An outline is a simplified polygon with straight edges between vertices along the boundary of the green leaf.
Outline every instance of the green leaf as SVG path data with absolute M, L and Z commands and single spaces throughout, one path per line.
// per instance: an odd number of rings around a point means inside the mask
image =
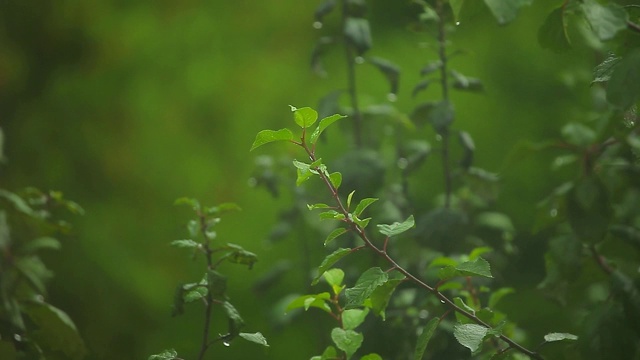
M 460 17 L 460 13 L 463 5 L 464 4 L 464 0 L 449 0 L 449 2 L 452 12 L 453 12 L 455 21 L 458 21 Z M 417 360 L 420 358 L 414 357 L 415 360 Z
M 427 120 L 438 134 L 444 134 L 448 132 L 449 126 L 453 123 L 455 114 L 453 106 L 451 102 L 447 101 L 442 101 L 435 103 L 433 107 L 428 110 Z
M 342 284 L 344 277 L 344 272 L 340 269 L 335 268 L 327 270 L 323 273 L 323 277 L 332 288 L 333 291 L 336 295 L 340 293 L 344 287 Z
M 346 330 L 339 328 L 334 328 L 331 332 L 331 337 L 333 341 L 339 349 L 345 352 L 347 356 L 347 360 L 351 358 L 355 352 L 359 349 L 363 341 L 363 335 L 352 330 Z
M 370 49 L 372 45 L 372 41 L 369 23 L 366 19 L 362 18 L 348 17 L 345 22 L 344 29 L 344 34 L 349 43 L 354 46 L 358 54 L 361 55 Z
M 370 353 L 372 354 L 368 354 L 360 358 L 360 360 L 383 360 L 383 358 L 379 355 L 375 353 Z
M 228 319 L 228 329 L 229 333 L 233 338 L 239 334 L 239 330 L 244 326 L 244 321 L 234 306 L 230 302 L 225 301 L 222 305 L 226 315 Z
M 398 272 L 393 272 L 389 274 L 389 279 L 382 285 L 377 287 L 370 296 L 371 303 L 371 307 L 375 315 L 380 316 L 384 321 L 386 317 L 385 311 L 388 304 L 397 286 L 405 280 L 405 276 Z
M 203 278 L 199 283 L 193 283 L 182 285 L 181 287 L 183 290 L 183 298 L 184 302 L 188 303 L 199 300 L 206 296 L 208 292 L 208 285 L 207 278 Z
M 147 359 L 149 360 L 173 360 L 177 358 L 178 354 L 174 349 L 168 349 L 158 354 L 152 355 Z
M 360 219 L 356 216 L 351 214 L 349 214 L 350 219 L 356 224 L 363 229 L 367 227 L 371 219 L 372 218 Z
M 186 239 L 182 240 L 175 240 L 170 243 L 172 247 L 173 246 L 179 248 L 199 248 L 200 244 L 197 242 L 190 239 Z
M 353 330 L 361 324 L 363 323 L 366 317 L 370 310 L 366 308 L 364 309 L 352 309 L 344 310 L 342 314 L 343 328 L 346 330 Z
M 324 242 L 324 246 L 328 245 L 327 244 L 341 235 L 347 232 L 348 232 L 348 230 L 344 228 L 336 228 L 338 229 L 334 229 L 327 237 Z
M 263 145 L 271 142 L 282 141 L 292 141 L 294 138 L 294 136 L 290 129 L 285 128 L 276 131 L 272 130 L 263 130 L 258 133 L 254 141 L 250 150 L 251 151 Z
M 565 125 L 561 130 L 563 136 L 567 142 L 573 145 L 584 147 L 588 146 L 594 143 L 597 137 L 596 132 L 590 128 L 580 123 L 572 122 Z
M 573 188 L 567 193 L 566 206 L 568 219 L 571 226 L 575 233 L 581 240 L 593 243 L 601 241 L 607 233 L 609 225 L 613 212 L 608 196 L 607 190 L 602 182 L 596 176 L 587 176 L 577 181 Z
M 57 250 L 61 248 L 61 244 L 57 239 L 50 237 L 42 237 L 29 241 L 20 248 L 20 254 L 31 254 L 43 249 L 50 249 Z
M 515 293 L 515 290 L 512 288 L 504 287 L 496 290 L 492 292 L 489 298 L 488 305 L 489 308 L 494 308 L 499 302 L 502 298 L 510 294 Z
M 568 333 L 549 333 L 544 336 L 544 340 L 547 342 L 553 342 L 565 340 L 571 340 L 575 341 L 579 338 L 575 335 Z
M 477 314 L 476 313 L 474 309 L 469 306 L 459 297 L 456 297 L 453 299 L 455 304 L 462 309 L 473 315 Z M 456 311 L 455 315 L 458 322 L 464 324 L 469 323 L 473 322 L 472 321 L 461 314 L 457 312 Z
M 311 144 L 315 144 L 323 131 L 329 126 L 338 120 L 344 118 L 346 118 L 346 116 L 338 114 L 335 114 L 321 119 L 315 131 L 311 134 L 310 139 Z
M 350 193 L 349 194 L 347 198 L 347 208 L 350 208 L 351 206 L 351 204 L 352 198 L 355 192 L 355 190 L 354 190 Z
M 313 109 L 309 107 L 304 107 L 299 109 L 293 106 L 289 105 L 291 110 L 294 114 L 294 122 L 302 128 L 307 128 L 312 125 L 316 122 L 318 117 L 318 113 Z
M 241 249 L 228 254 L 226 258 L 229 262 L 237 264 L 247 265 L 250 270 L 258 260 L 257 255 L 251 252 Z
M 533 0 L 509 0 L 507 1 L 503 0 L 484 0 L 485 3 L 489 8 L 500 25 L 504 25 L 515 20 L 518 12 L 521 7 L 532 4 Z
M 605 59 L 605 60 L 594 68 L 594 78 L 591 84 L 603 82 L 606 82 L 610 80 L 611 75 L 619 63 L 622 58 L 617 56 L 610 51 Z
M 198 200 L 193 198 L 184 197 L 180 197 L 182 198 L 179 198 L 174 201 L 174 205 L 189 205 L 192 209 L 196 211 L 200 209 L 200 204 Z
M 544 23 L 540 28 L 538 32 L 538 41 L 543 48 L 551 50 L 555 52 L 561 52 L 570 49 L 570 42 L 568 37 L 566 20 L 565 18 L 564 7 L 559 7 L 552 11 L 547 17 Z
M 339 188 L 342 182 L 342 174 L 339 172 L 335 172 L 329 175 L 329 179 L 334 188 L 337 189 Z
M 415 223 L 413 215 L 410 215 L 403 223 L 395 222 L 390 225 L 381 224 L 377 225 L 379 232 L 389 237 L 395 236 L 405 232 L 414 227 Z
M 311 205 L 307 204 L 308 209 L 311 210 L 326 208 L 330 208 L 332 207 L 328 205 L 323 203 L 316 203 L 318 204 L 313 204 Z
M 377 68 L 386 78 L 390 85 L 390 94 L 397 94 L 398 92 L 399 81 L 400 73 L 400 68 L 395 64 L 385 59 L 380 58 L 376 57 L 372 57 L 367 59 L 368 62 L 377 67 Z
M 360 216 L 363 211 L 370 205 L 378 200 L 378 198 L 365 198 L 359 202 L 354 211 L 353 214 L 357 216 Z
M 478 78 L 467 77 L 457 72 L 452 70 L 451 74 L 454 80 L 453 83 L 453 87 L 458 90 L 462 90 L 472 92 L 481 92 L 485 89 L 482 83 Z
M 466 276 L 477 276 L 489 278 L 493 278 L 490 271 L 490 265 L 487 261 L 480 257 L 479 257 L 473 261 L 464 262 L 455 266 L 448 266 L 443 268 L 439 270 L 438 275 L 441 280 L 447 280 L 455 277 Z
M 607 100 L 611 103 L 623 109 L 627 109 L 633 105 L 640 97 L 640 48 L 636 48 L 623 57 L 612 72 L 611 77 L 607 85 Z
M 14 208 L 18 211 L 30 216 L 37 217 L 35 213 L 24 199 L 16 194 L 0 188 L 0 197 L 3 197 L 13 204 Z
M 324 293 L 309 295 L 302 295 L 295 299 L 286 307 L 285 311 L 288 312 L 294 309 L 299 308 L 304 308 L 306 312 L 309 308 L 313 307 L 318 308 L 327 312 L 331 314 L 331 308 L 327 302 L 330 298 L 330 294 L 327 292 L 322 292 Z
M 612 39 L 618 32 L 627 28 L 628 15 L 624 8 L 619 5 L 613 3 L 609 3 L 605 6 L 600 4 L 594 0 L 583 0 L 580 6 L 587 20 L 594 32 L 600 40 L 604 41 Z
M 480 349 L 484 338 L 487 334 L 489 329 L 483 326 L 475 324 L 461 324 L 459 323 L 454 326 L 454 335 L 456 339 L 459 343 L 465 347 L 469 348 L 473 354 L 477 353 Z
M 354 286 L 345 290 L 345 293 L 347 301 L 346 308 L 348 309 L 363 305 L 366 299 L 368 299 L 376 288 L 388 281 L 388 274 L 378 267 L 374 267 L 365 271 L 359 278 Z
M 318 269 L 318 275 L 313 279 L 312 284 L 313 285 L 317 284 L 322 275 L 338 261 L 345 256 L 351 253 L 352 249 L 348 248 L 339 248 L 325 258 L 322 262 Z
M 241 333 L 237 334 L 242 338 L 248 341 L 267 347 L 269 347 L 269 346 L 266 339 L 260 332 L 252 333 Z
M 494 250 L 490 247 L 485 246 L 483 247 L 478 247 L 473 249 L 469 255 L 469 260 L 474 260 L 481 256 L 483 254 L 488 253 L 493 251 Z
M 341 213 L 335 210 L 331 210 L 329 211 L 323 212 L 319 214 L 319 218 L 323 220 L 331 219 L 336 220 L 342 220 L 346 217 Z
M 413 359 L 418 360 L 422 359 L 425 351 L 429 342 L 435 331 L 439 323 L 440 322 L 438 318 L 432 318 L 422 330 L 421 334 L 419 336 L 417 341 Z
M 325 350 L 321 356 L 314 356 L 309 360 L 333 360 L 337 358 L 338 357 L 336 349 L 332 346 L 328 346 Z
M 78 333 L 75 325 L 66 313 L 59 309 L 46 303 L 36 302 L 29 302 L 24 305 L 23 309 L 32 321 L 37 330 L 32 333 L 32 340 L 38 344 L 42 348 L 64 354 L 64 359 L 82 359 L 86 353 L 86 349 L 83 341 Z
M 227 284 L 227 277 L 218 272 L 214 270 L 209 269 L 207 272 L 207 283 L 208 289 L 213 296 L 223 297 L 226 290 Z

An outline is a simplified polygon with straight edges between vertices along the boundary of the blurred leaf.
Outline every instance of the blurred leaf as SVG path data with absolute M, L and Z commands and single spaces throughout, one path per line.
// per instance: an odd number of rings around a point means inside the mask
M 562 128 L 561 132 L 563 136 L 567 142 L 573 145 L 584 147 L 592 144 L 596 139 L 596 135 L 595 131 L 588 127 L 580 123 L 572 122 L 567 124 Z
M 192 209 L 196 211 L 200 210 L 200 204 L 198 200 L 193 198 L 184 197 L 180 197 L 182 198 L 179 198 L 174 201 L 174 205 L 189 205 Z
M 375 289 L 387 282 L 389 278 L 387 273 L 383 271 L 378 267 L 374 267 L 367 270 L 363 273 L 361 275 L 354 286 L 345 290 L 345 294 L 347 301 L 345 308 L 348 309 L 363 305 L 365 300 L 369 298 Z
M 469 260 L 473 261 L 474 260 L 478 258 L 483 254 L 488 253 L 493 251 L 493 249 L 489 247 L 485 246 L 481 247 L 474 248 L 470 253 L 469 256 Z
M 490 212 L 486 211 L 488 212 L 483 212 L 477 215 L 475 219 L 476 225 L 483 226 L 509 233 L 515 232 L 515 228 L 510 218 L 506 214 L 495 212 Z
M 395 222 L 389 225 L 382 224 L 376 225 L 381 233 L 389 237 L 395 236 L 403 233 L 414 227 L 415 223 L 413 215 L 410 215 L 406 220 L 401 223 L 399 222 Z
M 82 359 L 86 354 L 86 349 L 83 341 L 78 333 L 75 325 L 66 313 L 59 309 L 51 305 L 44 303 L 28 302 L 24 307 L 25 312 L 33 322 L 37 330 L 32 332 L 32 338 L 47 352 L 60 352 L 64 354 L 67 359 Z
M 247 265 L 250 270 L 258 260 L 257 255 L 251 252 L 242 249 L 233 252 L 229 254 L 226 258 L 229 262 L 237 264 Z
M 37 293 L 42 294 L 46 293 L 46 288 L 44 282 L 52 277 L 53 273 L 48 269 L 40 258 L 36 256 L 24 256 L 16 259 L 14 265 L 17 271 L 26 279 L 29 284 Z
M 178 354 L 174 349 L 167 349 L 160 353 L 155 355 L 151 355 L 148 359 L 149 360 L 173 360 L 177 358 Z
M 475 145 L 469 133 L 460 130 L 459 135 L 460 144 L 462 145 L 464 155 L 460 162 L 461 167 L 466 170 L 472 166 L 473 162 L 475 149 Z
M 516 293 L 514 292 L 516 291 L 512 288 L 504 287 L 493 291 L 490 296 L 489 298 L 488 305 L 489 308 L 493 308 L 499 303 L 501 299 L 510 294 Z
M 507 1 L 499 0 L 484 0 L 485 3 L 489 8 L 500 25 L 505 25 L 515 19 L 520 8 L 526 5 L 531 5 L 534 0 L 511 0 Z
M 319 218 L 323 220 L 331 219 L 336 220 L 342 220 L 346 217 L 341 213 L 335 210 L 328 210 L 330 211 L 323 212 L 319 214 Z
M 346 116 L 338 114 L 334 114 L 334 115 L 329 116 L 320 120 L 319 124 L 315 131 L 311 134 L 310 139 L 310 143 L 315 144 L 316 143 L 319 137 L 326 128 L 338 120 L 345 118 L 346 118 Z
M 429 110 L 427 115 L 427 119 L 434 129 L 438 134 L 444 134 L 448 132 L 449 126 L 453 123 L 455 114 L 453 106 L 451 102 L 447 101 L 442 101 L 435 103 L 433 107 Z
M 636 48 L 623 57 L 616 66 L 612 73 L 609 81 L 607 85 L 607 100 L 611 103 L 623 109 L 627 109 L 633 105 L 640 97 L 640 48 Z
M 174 295 L 174 301 L 172 307 L 172 316 L 176 316 L 181 315 L 184 313 L 184 303 L 185 305 L 184 296 L 184 289 L 182 284 L 181 284 L 176 287 L 176 289 Z
M 549 333 L 544 336 L 544 340 L 547 342 L 553 342 L 565 340 L 577 340 L 578 338 L 577 336 L 572 334 L 566 333 Z
M 200 247 L 200 244 L 190 239 L 185 239 L 183 240 L 175 240 L 170 243 L 173 246 L 179 248 L 196 248 Z
M 316 42 L 311 54 L 311 67 L 318 76 L 325 77 L 327 74 L 322 61 L 322 57 L 326 51 L 329 46 L 334 42 L 333 38 L 328 36 L 321 36 Z
M 375 288 L 375 289 L 370 296 L 371 303 L 371 307 L 374 314 L 380 316 L 384 321 L 386 317 L 385 311 L 393 293 L 398 285 L 405 280 L 405 276 L 398 272 L 391 272 L 387 281 L 383 284 Z
M 57 239 L 50 237 L 40 237 L 27 242 L 18 250 L 22 254 L 32 254 L 40 250 L 47 249 L 57 250 L 61 248 L 61 244 Z M 1 230 L 0 231 L 0 250 L 3 246 L 1 245 L 3 244 Z M 0 229 L 2 226 L 2 220 L 0 220 Z
M 230 302 L 225 301 L 222 305 L 226 315 L 228 319 L 228 329 L 229 333 L 233 338 L 239 334 L 239 330 L 244 326 L 244 321 L 234 306 Z
M 431 82 L 431 80 L 427 79 L 425 79 L 416 84 L 413 90 L 412 91 L 412 97 L 414 97 L 421 91 L 426 90 L 429 85 Z
M 427 141 L 421 140 L 411 140 L 403 143 L 400 149 L 400 159 L 398 159 L 398 166 L 402 169 L 405 174 L 408 174 L 415 170 L 424 163 L 431 151 L 431 145 Z
M 314 19 L 319 22 L 322 22 L 325 16 L 328 14 L 334 9 L 335 5 L 335 0 L 326 0 L 319 4 L 314 13 Z
M 609 230 L 615 237 L 619 238 L 635 247 L 636 249 L 640 250 L 640 230 L 630 226 L 620 225 L 611 225 Z
M 315 356 L 310 359 L 311 360 L 332 360 L 337 358 L 337 353 L 336 349 L 332 346 L 328 346 L 325 350 L 321 356 Z
M 207 285 L 208 289 L 211 293 L 212 296 L 223 297 L 227 287 L 227 277 L 214 270 L 210 269 L 207 272 Z
M 279 141 L 292 141 L 294 138 L 294 136 L 290 129 L 285 128 L 276 131 L 272 130 L 263 130 L 258 133 L 251 147 L 250 151 L 251 151 L 267 143 Z
M 442 63 L 439 59 L 430 63 L 423 67 L 420 71 L 420 76 L 424 76 L 439 70 L 442 68 Z
M 331 332 L 331 337 L 336 346 L 341 350 L 345 352 L 347 356 L 347 360 L 359 349 L 363 341 L 363 335 L 352 330 L 346 330 L 339 328 L 334 328 Z
M 447 266 L 440 269 L 438 273 L 438 277 L 442 280 L 446 280 L 457 277 L 466 276 L 477 276 L 489 278 L 493 277 L 490 270 L 490 265 L 487 261 L 480 257 L 479 257 L 473 261 L 464 262 L 454 266 Z
M 345 256 L 351 253 L 352 249 L 348 248 L 339 248 L 325 258 L 322 262 L 318 269 L 318 275 L 313 279 L 312 284 L 313 285 L 317 284 L 320 278 L 324 273 L 326 271 L 330 268 L 338 261 Z
M 587 20 L 595 34 L 597 35 L 600 40 L 604 41 L 612 39 L 616 34 L 618 32 L 627 28 L 627 24 L 628 16 L 623 7 L 614 3 L 608 3 L 606 6 L 601 4 L 594 0 L 583 0 L 580 6 Z
M 416 360 L 421 360 L 423 357 L 425 351 L 432 336 L 440 322 L 438 318 L 432 318 L 422 330 L 421 334 L 419 336 L 417 341 L 413 359 Z
M 454 21 L 458 21 L 460 17 L 460 13 L 463 5 L 464 4 L 464 0 L 449 0 L 449 4 L 454 15 Z M 414 356 L 414 360 L 419 360 L 421 357 Z
M 617 56 L 613 53 L 609 51 L 605 60 L 594 68 L 593 75 L 594 78 L 591 84 L 609 81 L 612 73 L 616 68 L 622 58 Z
M 483 339 L 486 336 L 489 329 L 483 326 L 475 324 L 459 324 L 459 323 L 454 326 L 454 335 L 457 341 L 462 345 L 467 348 L 471 350 L 472 354 L 476 354 L 481 348 Z
M 390 85 L 390 94 L 397 94 L 399 85 L 400 69 L 397 65 L 385 59 L 374 57 L 368 58 L 368 62 L 377 67 L 380 72 L 385 76 Z
M 452 69 L 451 74 L 454 80 L 453 82 L 453 86 L 455 89 L 468 91 L 473 92 L 480 92 L 484 90 L 484 86 L 480 80 L 476 78 L 467 77 L 453 70 Z
M 356 49 L 358 55 L 362 55 L 371 48 L 372 42 L 369 24 L 367 20 L 362 18 L 348 17 L 345 22 L 344 34 L 346 38 Z
M 633 279 L 619 270 L 614 270 L 611 275 L 611 284 L 612 292 L 621 299 L 621 300 L 626 321 L 634 328 L 636 335 L 640 334 L 640 283 L 634 282 Z
M 266 339 L 260 332 L 252 333 L 241 333 L 237 334 L 242 338 L 248 341 L 267 347 L 269 347 L 269 346 Z
M 294 114 L 294 120 L 296 124 L 302 128 L 307 128 L 312 125 L 317 121 L 318 117 L 318 113 L 313 109 L 309 107 L 297 108 L 289 104 L 291 110 Z
M 347 232 L 348 230 L 344 228 L 336 228 L 338 229 L 334 229 L 327 237 L 324 242 L 324 246 L 325 246 L 330 242 L 341 235 Z
M 593 243 L 601 241 L 608 230 L 609 223 L 612 216 L 612 211 L 608 196 L 607 190 L 602 182 L 596 176 L 587 176 L 577 181 L 575 185 L 567 195 L 566 203 L 568 220 L 572 228 L 581 240 Z
M 360 360 L 383 360 L 383 359 L 380 355 L 373 353 L 369 354 L 368 354 L 360 358 Z
M 0 250 L 1 250 L 5 251 L 9 246 L 11 242 L 9 224 L 8 226 L 6 212 L 2 210 L 0 210 Z
M 544 23 L 540 28 L 538 32 L 538 41 L 541 46 L 546 49 L 549 49 L 555 52 L 561 52 L 567 50 L 571 47 L 567 31 L 567 25 L 565 17 L 564 7 L 559 7 L 552 11 L 547 17 Z
M 352 309 L 344 310 L 342 314 L 343 328 L 346 330 L 353 330 L 363 323 L 369 311 L 368 307 L 364 309 Z
M 331 308 L 327 301 L 331 298 L 329 292 L 323 292 L 323 293 L 312 295 L 302 295 L 295 299 L 286 307 L 285 311 L 288 312 L 294 309 L 299 308 L 304 308 L 306 312 L 309 308 L 313 307 L 318 308 L 326 312 L 331 313 Z

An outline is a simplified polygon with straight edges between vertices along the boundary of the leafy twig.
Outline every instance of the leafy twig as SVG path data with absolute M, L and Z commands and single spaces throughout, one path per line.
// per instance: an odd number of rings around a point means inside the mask
M 442 0 L 438 0 L 436 4 L 435 10 L 438 16 L 437 25 L 438 23 L 438 36 L 437 36 L 439 51 L 439 59 L 441 63 L 440 70 L 440 77 L 443 101 L 448 103 L 449 101 L 448 74 L 447 63 L 448 58 L 446 52 L 446 33 L 444 17 L 443 4 Z M 445 208 L 450 208 L 451 203 L 452 183 L 452 176 L 450 166 L 450 159 L 449 150 L 450 138 L 448 126 L 445 130 L 441 132 L 442 142 L 442 149 L 441 153 L 442 159 L 444 177 L 445 191 Z

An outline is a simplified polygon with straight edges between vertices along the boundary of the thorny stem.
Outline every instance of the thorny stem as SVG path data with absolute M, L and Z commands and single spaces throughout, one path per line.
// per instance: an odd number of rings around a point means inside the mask
M 438 16 L 438 33 L 437 37 L 439 49 L 439 59 L 441 63 L 440 72 L 440 76 L 443 101 L 448 104 L 449 100 L 448 76 L 446 46 L 446 33 L 444 17 L 443 4 L 442 0 L 437 0 L 435 10 Z M 445 208 L 449 209 L 451 204 L 452 184 L 452 176 L 450 166 L 449 146 L 450 142 L 449 125 L 439 134 L 442 138 L 442 149 L 441 153 L 442 159 L 444 177 L 445 191 Z
M 362 115 L 360 111 L 357 95 L 355 67 L 355 59 L 352 46 L 344 35 L 343 39 L 344 41 L 345 53 L 347 68 L 348 92 L 350 97 L 351 105 L 353 111 L 354 137 L 355 144 L 358 149 L 362 146 Z M 348 17 L 347 0 L 342 0 L 342 27 L 344 30 Z
M 380 249 L 373 243 L 364 230 L 349 218 L 349 212 L 343 204 L 339 196 L 337 189 L 333 185 L 330 180 L 323 172 L 319 172 L 320 177 L 330 192 L 337 205 L 337 210 L 345 216 L 345 222 L 358 236 L 363 241 L 367 247 L 384 259 L 393 268 L 405 276 L 411 282 L 431 293 L 452 310 L 468 318 L 477 324 L 489 328 L 493 328 L 489 324 L 458 306 L 435 287 L 430 286 L 401 266 L 387 253 L 386 249 Z M 537 360 L 545 360 L 542 356 L 536 352 L 528 349 L 514 341 L 506 335 L 500 334 L 499 338 L 508 344 L 508 348 L 512 348 Z M 317 158 L 314 151 L 309 148 L 303 138 L 299 144 L 306 152 L 312 162 L 316 162 Z
M 207 350 L 211 344 L 208 340 L 209 338 L 212 309 L 214 301 L 213 297 L 210 291 L 207 291 L 205 309 L 205 314 L 203 334 L 201 346 L 198 357 L 198 360 L 202 360 Z M 213 269 L 214 265 L 212 261 L 212 257 L 213 251 L 208 244 L 210 240 L 206 232 L 207 225 L 206 222 L 206 218 L 204 214 L 198 214 L 200 219 L 200 228 L 205 240 L 202 245 L 207 263 L 207 269 Z

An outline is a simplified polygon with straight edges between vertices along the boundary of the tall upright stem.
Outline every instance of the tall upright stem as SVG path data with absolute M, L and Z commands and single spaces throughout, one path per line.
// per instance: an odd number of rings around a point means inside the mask
M 211 291 L 207 291 L 205 309 L 205 314 L 203 334 L 201 346 L 198 357 L 198 360 L 202 360 L 210 344 L 209 341 L 209 337 L 211 318 L 213 303 L 213 298 Z M 209 245 L 210 240 L 206 232 L 206 219 L 204 215 L 200 215 L 200 222 L 201 232 L 204 237 L 203 250 L 204 248 L 207 265 L 207 270 L 213 269 L 212 256 L 212 251 Z
M 438 0 L 436 3 L 436 12 L 438 16 L 438 33 L 437 37 L 439 50 L 439 59 L 441 63 L 440 74 L 442 94 L 443 101 L 448 104 L 449 102 L 448 76 L 446 46 L 446 33 L 443 6 L 442 0 Z M 451 203 L 452 185 L 452 178 L 450 166 L 449 146 L 450 142 L 449 125 L 439 134 L 442 138 L 442 149 L 441 153 L 442 159 L 444 179 L 445 193 L 445 208 L 450 208 Z
M 354 128 L 353 129 L 354 141 L 357 148 L 362 147 L 362 116 L 359 107 L 357 95 L 356 79 L 355 58 L 352 46 L 346 36 L 343 33 L 343 41 L 345 50 L 345 54 L 347 66 L 347 88 L 353 113 L 352 115 Z M 342 29 L 344 31 L 349 14 L 348 13 L 347 0 L 342 0 Z

